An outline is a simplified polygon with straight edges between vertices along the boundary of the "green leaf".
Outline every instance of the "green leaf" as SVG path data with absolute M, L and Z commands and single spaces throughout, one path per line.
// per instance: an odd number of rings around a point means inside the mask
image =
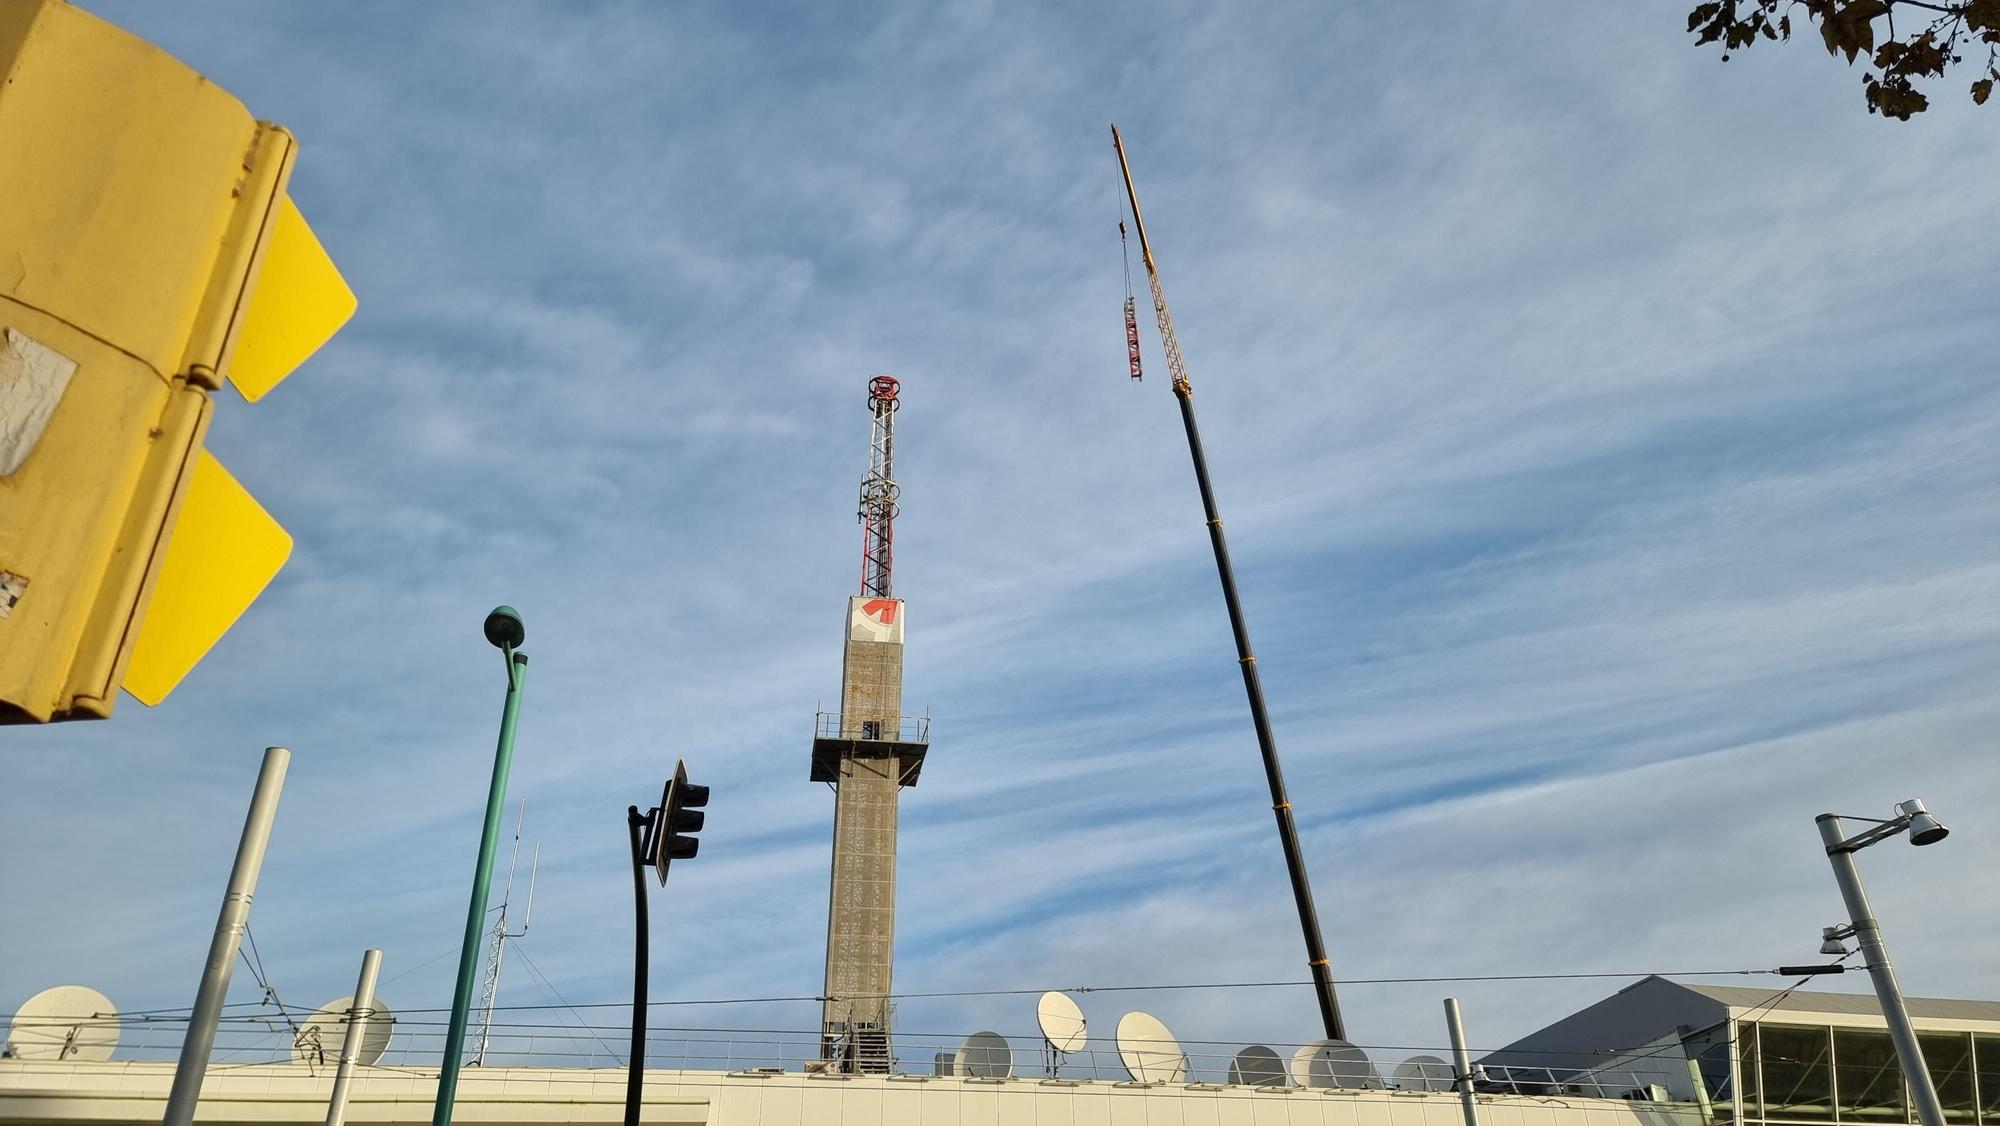
M 1994 82 L 1990 77 L 1972 82 L 1971 89 L 1972 99 L 1976 105 L 1984 105 L 1993 90 Z

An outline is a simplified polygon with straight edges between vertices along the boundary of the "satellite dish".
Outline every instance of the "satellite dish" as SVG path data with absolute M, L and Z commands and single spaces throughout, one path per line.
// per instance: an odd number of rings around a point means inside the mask
M 1392 1076 L 1396 1086 L 1404 1090 L 1441 1091 L 1448 1090 L 1453 1086 L 1453 1076 L 1451 1066 L 1441 1058 L 1431 1055 L 1417 1055 L 1411 1057 L 1398 1066 Z
M 45 989 L 24 1002 L 13 1018 L 7 1036 L 5 1055 L 19 1059 L 105 1061 L 110 1057 L 120 1037 L 117 1007 L 103 994 L 85 986 L 67 985 Z
M 1116 1032 L 1117 1049 L 1122 1062 L 1133 1080 L 1145 1083 L 1182 1081 L 1186 1072 L 1186 1058 L 1180 1046 L 1168 1028 L 1154 1016 L 1140 1011 L 1126 1013 L 1119 1021 Z
M 345 996 L 330 1002 L 315 1012 L 300 1025 L 293 1042 L 292 1057 L 295 1062 L 331 1066 L 338 1064 L 345 1040 L 353 997 Z M 394 1032 L 395 1018 L 392 1011 L 377 997 L 365 1027 L 357 1060 L 363 1067 L 377 1064 L 387 1050 Z
M 982 1078 L 1003 1078 L 1011 1076 L 1013 1067 L 1011 1047 L 1006 1039 L 996 1032 L 982 1031 L 969 1036 L 957 1050 L 953 1068 L 958 1076 Z
M 1230 1084 L 1260 1086 L 1287 1086 L 1286 1064 L 1276 1051 L 1264 1045 L 1251 1045 L 1237 1052 L 1232 1059 L 1228 1070 L 1228 1080 Z
M 1318 1088 L 1380 1088 L 1384 1085 L 1373 1064 L 1361 1049 L 1344 1040 L 1326 1039 L 1307 1044 L 1298 1049 L 1291 1060 L 1290 1071 L 1293 1081 L 1301 1087 Z
M 1059 1053 L 1077 1052 L 1085 1045 L 1087 1037 L 1086 1021 L 1078 1005 L 1066 993 L 1051 991 L 1043 994 L 1037 1005 L 1038 1022 L 1042 1033 L 1049 1046 Z

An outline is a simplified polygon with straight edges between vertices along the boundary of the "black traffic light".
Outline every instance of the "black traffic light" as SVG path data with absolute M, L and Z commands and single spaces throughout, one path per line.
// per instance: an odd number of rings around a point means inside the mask
M 693 834 L 703 827 L 706 815 L 699 809 L 708 803 L 710 794 L 709 786 L 693 784 L 688 781 L 684 761 L 677 760 L 675 772 L 668 782 L 650 834 L 649 858 L 663 887 L 667 882 L 670 862 L 689 859 L 697 855 L 700 842 Z

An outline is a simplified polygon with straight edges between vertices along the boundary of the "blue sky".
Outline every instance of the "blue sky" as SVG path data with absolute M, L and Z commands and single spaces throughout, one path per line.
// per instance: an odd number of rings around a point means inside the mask
M 1956 830 L 1939 849 L 1876 848 L 1862 862 L 1911 992 L 1998 996 L 1993 677 L 2000 651 L 2000 441 L 1992 123 L 1951 92 L 1910 125 L 1867 116 L 1855 76 L 1804 42 L 1721 63 L 1684 36 L 1685 6 L 1260 6 L 158 5 L 101 2 L 90 9 L 159 43 L 301 137 L 293 193 L 361 298 L 356 320 L 268 400 L 221 403 L 210 446 L 298 539 L 285 573 L 169 701 L 98 724 L 9 732 L 0 789 L 0 1007 L 60 981 L 96 984 L 129 1010 L 189 1003 L 262 746 L 297 753 L 252 922 L 266 969 L 288 1004 L 311 1007 L 348 991 L 363 947 L 384 948 L 384 999 L 403 1010 L 447 1003 L 475 845 L 503 679 L 478 624 L 502 600 L 524 612 L 532 657 L 514 783 L 543 856 L 533 926 L 502 988 L 510 1005 L 628 997 L 631 912 L 623 807 L 652 801 L 677 755 L 716 791 L 702 855 L 655 897 L 655 999 L 815 994 L 821 982 L 831 794 L 806 779 L 813 709 L 838 691 L 840 618 L 859 571 L 852 499 L 867 457 L 866 377 L 902 379 L 897 592 L 910 601 L 906 701 L 936 716 L 923 784 L 905 793 L 897 983 L 908 992 L 1303 978 L 1303 960 L 1178 421 L 1150 323 L 1144 384 L 1125 380 L 1112 120 L 1125 131 L 1184 349 L 1338 977 L 1741 969 L 1809 959 L 1840 906 L 1811 824 L 1827 808 L 1877 816 L 1919 794 Z M 1350 986 L 1341 996 L 1359 1043 L 1437 1047 L 1439 997 L 1461 995 L 1476 1047 L 1505 1043 L 1621 982 Z M 1188 1040 L 1294 1042 L 1315 1034 L 1309 991 L 1146 993 L 1143 1003 Z M 1031 998 L 905 1001 L 905 1032 L 1032 1034 Z M 815 1006 L 675 1009 L 688 1025 L 808 1029 Z M 1095 993 L 1083 1007 L 1108 1032 L 1127 999 Z

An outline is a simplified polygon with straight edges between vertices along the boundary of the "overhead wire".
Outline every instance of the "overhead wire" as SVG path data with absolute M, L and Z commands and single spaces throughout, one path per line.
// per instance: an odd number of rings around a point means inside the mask
M 518 940 L 515 948 L 525 963 L 541 985 L 561 1002 L 563 1008 L 569 1011 L 580 1027 L 588 1028 L 576 1007 L 568 1003 L 567 999 L 539 968 Z M 609 1047 L 592 1029 L 590 1036 L 619 1066 L 623 1066 L 623 1058 Z
M 1339 979 L 1341 985 L 1376 985 L 1574 980 L 1658 977 L 1669 978 L 1779 975 L 1778 969 L 1724 969 L 1720 970 L 1443 975 Z M 899 992 L 886 995 L 892 1000 L 935 999 L 1039 995 L 1046 992 L 1089 993 L 1311 987 L 1311 980 L 1273 980 L 1267 981 L 1170 983 L 1124 985 L 1032 987 L 997 989 Z M 648 1001 L 648 1008 L 795 1003 L 823 1003 L 830 998 L 822 993 L 739 997 L 673 999 Z M 551 1003 L 539 1005 L 496 1005 L 494 1012 L 521 1012 L 565 1010 L 577 1015 L 583 1009 L 629 1009 L 629 1002 L 570 1002 L 550 983 Z M 189 1008 L 160 1008 L 121 1014 L 119 1020 L 134 1016 L 146 1022 L 192 1012 Z M 398 1009 L 399 1020 L 425 1014 L 450 1013 L 450 1007 Z M 254 1021 L 256 1016 L 238 1016 L 224 1019 Z M 452 951 L 446 951 L 429 960 L 434 962 Z M 1791 990 L 1805 983 L 1803 977 Z M 405 971 L 399 978 L 422 966 Z

